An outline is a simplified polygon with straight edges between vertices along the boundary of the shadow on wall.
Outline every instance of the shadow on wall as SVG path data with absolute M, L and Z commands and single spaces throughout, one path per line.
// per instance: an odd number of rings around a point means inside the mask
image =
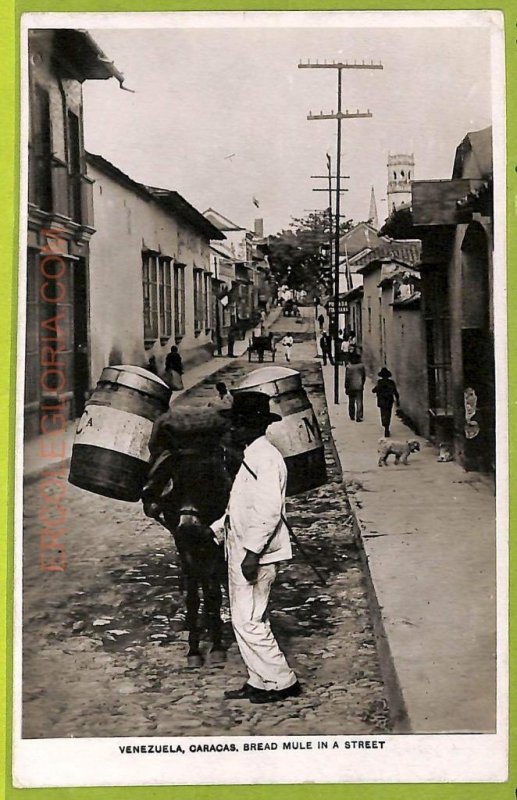
M 119 365 L 123 363 L 122 358 L 122 352 L 117 346 L 113 346 L 110 352 L 108 361 L 108 365 L 111 366 L 115 365 Z

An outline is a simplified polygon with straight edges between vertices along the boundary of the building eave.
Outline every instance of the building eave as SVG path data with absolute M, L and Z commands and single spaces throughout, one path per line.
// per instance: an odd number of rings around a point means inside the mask
M 214 225 L 200 212 L 193 206 L 181 195 L 176 191 L 150 186 L 146 186 L 152 197 L 165 207 L 173 211 L 179 216 L 191 225 L 205 234 L 209 239 L 220 240 L 226 239 L 224 233 Z
M 361 284 L 361 286 L 354 287 L 354 288 L 344 293 L 339 295 L 340 298 L 347 301 L 352 301 L 361 298 L 364 294 L 364 288 Z
M 207 239 L 220 240 L 226 239 L 225 235 L 213 225 L 196 209 L 184 198 L 178 192 L 149 186 L 136 182 L 121 170 L 102 156 L 86 152 L 85 154 L 87 163 L 102 172 L 122 186 L 130 190 L 146 201 L 154 201 L 163 209 L 177 219 L 178 217 L 205 235 Z
M 113 61 L 108 58 L 87 30 L 81 29 L 56 29 L 54 33 L 53 46 L 53 58 L 60 67 L 60 73 L 65 77 L 75 78 L 81 82 L 85 80 L 106 80 L 112 77 L 116 78 L 122 87 L 124 76 L 116 67 Z

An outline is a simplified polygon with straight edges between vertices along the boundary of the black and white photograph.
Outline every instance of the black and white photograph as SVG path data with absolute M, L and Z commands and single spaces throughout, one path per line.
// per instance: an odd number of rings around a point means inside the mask
M 216 12 L 23 15 L 21 33 L 21 181 L 18 338 L 13 772 L 17 787 L 229 783 L 503 781 L 507 770 L 507 414 L 505 257 L 505 130 L 503 22 L 499 12 Z

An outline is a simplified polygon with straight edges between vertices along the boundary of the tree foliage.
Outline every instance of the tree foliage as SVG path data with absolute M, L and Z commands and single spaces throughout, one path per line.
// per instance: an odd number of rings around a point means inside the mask
M 379 233 L 382 235 L 387 236 L 393 239 L 404 239 L 419 238 L 418 231 L 414 228 L 413 223 L 412 210 L 408 207 L 404 207 L 397 210 L 394 210 L 385 222 Z
M 296 290 L 304 289 L 308 291 L 325 289 L 330 290 L 332 286 L 332 267 L 329 263 L 329 245 L 330 235 L 328 209 L 323 211 L 313 212 L 303 218 L 294 218 L 289 228 L 269 237 L 269 259 L 273 275 L 279 285 L 285 284 Z M 349 230 L 352 222 L 348 220 L 340 224 L 340 236 Z

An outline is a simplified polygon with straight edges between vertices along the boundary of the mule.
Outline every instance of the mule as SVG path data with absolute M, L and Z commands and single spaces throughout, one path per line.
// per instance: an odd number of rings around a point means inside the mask
M 142 494 L 145 513 L 161 522 L 172 533 L 178 553 L 186 591 L 186 622 L 188 633 L 188 649 L 187 658 L 189 665 L 200 666 L 203 662 L 200 646 L 200 627 L 199 620 L 200 590 L 203 594 L 205 615 L 210 642 L 209 659 L 212 664 L 225 659 L 222 638 L 221 604 L 222 600 L 221 586 L 227 583 L 227 573 L 223 547 L 216 542 L 209 525 L 224 514 L 231 486 L 231 479 L 222 442 L 228 423 L 215 408 L 192 408 L 179 406 L 164 414 L 155 424 L 150 443 L 151 460 L 147 481 Z

